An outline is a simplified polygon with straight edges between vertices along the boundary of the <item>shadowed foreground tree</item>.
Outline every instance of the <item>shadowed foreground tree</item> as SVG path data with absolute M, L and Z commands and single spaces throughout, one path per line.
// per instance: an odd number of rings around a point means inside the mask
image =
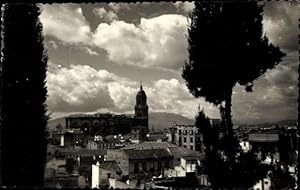
M 268 69 L 272 69 L 275 65 L 279 63 L 285 54 L 277 47 L 269 43 L 268 38 L 263 35 L 262 21 L 263 5 L 258 5 L 257 1 L 241 2 L 236 1 L 230 2 L 196 1 L 194 9 L 190 16 L 191 19 L 188 30 L 188 39 L 189 45 L 188 49 L 189 55 L 189 59 L 184 65 L 182 76 L 186 81 L 187 86 L 192 94 L 196 97 L 205 97 L 206 101 L 210 102 L 219 107 L 222 120 L 226 128 L 225 141 L 227 149 L 226 153 L 231 161 L 234 159 L 236 146 L 234 146 L 231 112 L 232 89 L 238 83 L 244 86 L 247 92 L 252 91 L 253 81 L 265 73 Z
M 48 117 L 46 115 L 46 102 L 47 91 L 45 84 L 47 61 L 47 56 L 43 45 L 42 26 L 39 20 L 40 8 L 34 4 L 5 4 L 3 8 L 3 46 L 2 50 L 3 56 L 1 61 L 2 67 L 2 110 L 1 114 L 2 120 L 1 156 L 2 164 L 2 185 L 22 187 L 43 186 L 44 171 L 46 156 L 46 125 Z
M 241 149 L 237 149 L 235 160 L 236 161 L 232 163 L 225 159 L 223 154 L 225 149 L 224 142 L 226 139 L 220 134 L 223 132 L 222 125 L 212 125 L 209 118 L 207 117 L 202 109 L 198 111 L 198 114 L 195 119 L 195 124 L 199 129 L 200 133 L 203 134 L 203 140 L 205 147 L 205 159 L 203 162 L 204 167 L 203 172 L 208 175 L 210 181 L 213 189 L 247 189 L 251 187 L 259 180 L 266 176 L 268 168 L 263 165 L 259 165 L 259 160 L 257 160 L 253 152 L 244 153 Z

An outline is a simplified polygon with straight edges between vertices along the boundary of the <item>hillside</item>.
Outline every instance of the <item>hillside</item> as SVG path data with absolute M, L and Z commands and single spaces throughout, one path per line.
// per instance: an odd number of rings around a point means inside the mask
M 149 129 L 151 130 L 152 128 L 156 131 L 162 130 L 166 128 L 168 128 L 172 126 L 174 122 L 178 124 L 193 125 L 194 123 L 194 121 L 178 114 L 168 113 L 158 112 L 154 112 L 156 113 L 149 113 Z M 60 117 L 62 118 L 52 119 L 54 120 L 49 120 L 48 124 L 48 128 L 51 130 L 56 128 L 55 127 L 59 124 L 65 127 L 65 117 Z M 83 115 L 85 114 L 81 114 L 79 115 Z
M 194 120 L 190 119 L 178 114 L 168 113 L 158 112 L 156 113 L 150 113 L 149 116 L 149 129 L 151 130 L 152 128 L 156 131 L 162 130 L 167 128 L 172 127 L 172 126 L 174 123 L 187 125 L 192 125 L 194 124 Z

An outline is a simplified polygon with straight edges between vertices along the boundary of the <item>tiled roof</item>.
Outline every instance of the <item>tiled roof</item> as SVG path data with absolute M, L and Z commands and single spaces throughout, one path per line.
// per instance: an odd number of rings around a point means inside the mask
M 121 149 L 126 150 L 147 150 L 145 151 L 152 150 L 162 149 L 169 150 L 169 151 L 173 157 L 174 156 L 175 158 L 188 157 L 197 157 L 197 158 L 201 157 L 201 154 L 199 152 L 191 150 L 181 147 L 179 147 L 173 144 L 171 144 L 167 142 L 153 142 L 149 141 L 151 142 L 144 142 L 140 144 L 138 144 L 130 145 Z
M 126 147 L 122 148 L 122 149 L 126 150 L 124 149 L 139 149 L 137 150 L 145 149 L 143 150 L 152 149 L 165 149 L 169 147 L 176 147 L 178 146 L 165 142 L 159 142 L 149 141 L 147 142 L 148 141 L 144 142 L 143 143 L 130 145 Z
M 101 162 L 99 166 L 101 168 L 112 171 L 118 172 L 122 172 L 118 165 L 116 161 L 104 161 L 106 162 Z
M 131 159 L 139 159 L 137 160 L 146 159 L 156 159 L 172 157 L 172 154 L 166 149 L 154 149 L 140 150 L 130 149 L 127 149 L 123 150 L 130 160 Z
M 250 133 L 248 137 L 248 141 L 253 142 L 275 142 L 279 141 L 279 135 L 276 133 Z
M 106 155 L 107 151 L 105 150 L 89 149 L 74 149 L 62 148 L 64 149 L 59 149 L 57 153 L 60 155 L 72 155 L 89 156 L 102 155 Z
M 169 149 L 171 153 L 174 157 L 174 158 L 189 157 L 189 158 L 191 157 L 200 158 L 202 156 L 199 152 L 191 150 L 181 147 L 169 147 Z

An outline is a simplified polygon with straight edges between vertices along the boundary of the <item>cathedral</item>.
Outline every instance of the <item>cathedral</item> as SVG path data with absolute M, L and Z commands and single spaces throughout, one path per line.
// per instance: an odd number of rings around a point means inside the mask
M 131 132 L 132 136 L 132 140 L 138 143 L 139 141 L 143 141 L 146 140 L 147 136 L 146 136 L 149 131 L 148 126 L 148 111 L 147 98 L 146 94 L 141 85 L 139 90 L 136 96 L 135 114 L 134 118 L 135 122 L 135 124 L 132 128 Z
M 107 113 L 100 113 L 92 115 L 88 115 L 70 116 L 65 119 L 66 124 L 66 128 L 70 130 L 80 130 L 85 134 L 89 136 L 101 135 L 101 136 L 121 134 L 126 134 L 131 133 L 132 139 L 133 141 L 138 142 L 146 140 L 148 131 L 149 133 L 148 124 L 148 112 L 147 97 L 145 92 L 141 84 L 136 96 L 136 104 L 134 108 L 135 112 L 134 116 L 130 116 L 122 114 L 123 115 L 118 115 Z

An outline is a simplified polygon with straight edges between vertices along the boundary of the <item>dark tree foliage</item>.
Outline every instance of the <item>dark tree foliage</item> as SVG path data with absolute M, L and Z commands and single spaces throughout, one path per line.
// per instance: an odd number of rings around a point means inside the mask
M 271 176 L 274 182 L 273 186 L 275 190 L 276 189 L 295 189 L 295 184 L 296 182 L 294 178 L 289 173 L 287 168 L 282 169 L 279 167 L 275 167 L 273 170 L 272 174 Z
M 44 170 L 46 158 L 46 125 L 48 118 L 46 114 L 47 109 L 45 103 L 47 94 L 47 90 L 45 85 L 47 62 L 47 56 L 43 45 L 42 26 L 39 20 L 40 8 L 34 4 L 5 4 L 3 12 L 3 46 L 2 50 L 3 56 L 1 61 L 2 67 L 2 110 L 1 114 L 2 120 L 1 156 L 2 162 L 2 184 L 6 186 L 29 187 L 43 185 Z
M 207 174 L 211 183 L 213 189 L 231 189 L 235 188 L 240 189 L 246 189 L 251 187 L 259 180 L 266 176 L 268 170 L 264 166 L 260 165 L 253 152 L 244 153 L 241 149 L 237 148 L 236 151 L 235 161 L 233 162 L 225 158 L 223 154 L 225 150 L 227 145 L 226 141 L 227 141 L 226 137 L 223 137 L 219 134 L 223 133 L 222 125 L 211 125 L 210 120 L 205 114 L 203 110 L 199 110 L 198 114 L 195 119 L 196 119 L 195 124 L 199 129 L 201 134 L 203 134 L 203 142 L 205 146 L 205 159 L 203 163 L 203 172 Z M 237 140 L 235 138 L 235 146 L 239 147 Z
M 263 6 L 254 1 L 245 2 L 237 1 L 228 2 L 216 1 L 195 1 L 195 8 L 190 16 L 191 21 L 188 30 L 188 39 L 189 45 L 188 49 L 189 55 L 189 59 L 185 64 L 182 75 L 185 80 L 190 91 L 195 97 L 205 97 L 206 101 L 212 103 L 220 108 L 221 116 L 227 129 L 226 133 L 229 144 L 233 135 L 231 113 L 231 100 L 233 87 L 238 83 L 246 87 L 246 91 L 252 91 L 253 81 L 265 73 L 268 69 L 272 69 L 275 65 L 279 63 L 285 54 L 277 47 L 269 43 L 268 38 L 263 35 L 262 23 L 263 13 Z M 228 146 L 227 154 L 233 159 L 233 150 Z

